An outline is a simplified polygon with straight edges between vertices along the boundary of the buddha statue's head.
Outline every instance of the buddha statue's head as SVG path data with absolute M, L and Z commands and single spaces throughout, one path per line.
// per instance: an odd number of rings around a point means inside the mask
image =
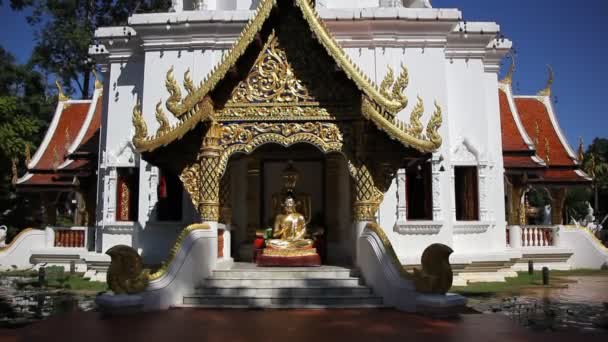
M 285 189 L 289 191 L 294 191 L 299 177 L 299 173 L 295 167 L 293 166 L 293 162 L 289 161 L 287 166 L 283 171 L 282 177 L 283 177 Z
M 295 200 L 291 197 L 287 197 L 284 202 L 283 206 L 284 208 L 284 212 L 287 214 L 291 214 L 295 212 L 296 212 L 296 205 Z

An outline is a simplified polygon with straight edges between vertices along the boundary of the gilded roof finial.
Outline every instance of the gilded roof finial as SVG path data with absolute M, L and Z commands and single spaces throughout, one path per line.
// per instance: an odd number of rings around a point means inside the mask
M 30 146 L 31 145 L 27 144 L 25 146 L 24 157 L 25 155 L 25 162 L 26 166 L 29 165 L 29 164 L 31 160 L 31 153 Z
M 579 142 L 578 151 L 577 155 L 579 164 L 583 164 L 582 163 L 584 159 L 584 141 L 582 137 L 579 137 Z
M 59 102 L 65 102 L 70 100 L 70 98 L 66 95 L 65 94 L 59 80 L 56 79 L 55 82 L 58 92 L 58 98 Z
M 552 93 L 552 86 L 554 82 L 554 73 L 552 67 L 549 65 L 547 65 L 549 76 L 546 86 L 543 90 L 539 91 L 537 95 L 539 96 L 543 96 L 550 97 Z
M 514 54 L 510 54 L 511 62 L 511 64 L 507 73 L 503 79 L 500 82 L 504 84 L 508 84 L 511 85 L 513 80 L 514 73 L 516 69 L 516 65 L 515 56 Z
M 12 179 L 11 181 L 13 185 L 17 183 L 18 179 L 18 171 L 17 167 L 18 159 L 16 158 L 12 158 L 12 168 L 11 166 L 12 174 Z
M 94 67 L 92 70 L 92 73 L 94 77 L 94 87 L 96 90 L 99 89 L 103 89 L 103 84 L 99 79 L 98 75 Z

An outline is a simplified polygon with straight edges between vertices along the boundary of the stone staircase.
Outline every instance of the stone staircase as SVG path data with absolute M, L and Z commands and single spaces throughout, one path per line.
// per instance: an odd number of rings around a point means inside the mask
M 184 296 L 182 307 L 219 308 L 375 308 L 382 307 L 382 298 L 375 296 L 370 288 L 363 285 L 361 280 L 352 269 L 333 266 L 325 266 L 310 268 L 261 268 L 252 264 L 236 263 L 232 269 L 226 270 L 218 270 L 191 294 Z

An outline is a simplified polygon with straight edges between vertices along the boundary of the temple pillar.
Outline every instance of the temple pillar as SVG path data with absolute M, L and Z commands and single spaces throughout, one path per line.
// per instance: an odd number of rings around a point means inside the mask
M 525 194 L 526 186 L 520 182 L 514 180 L 510 187 L 510 193 L 511 191 L 510 200 L 510 210 L 508 218 L 508 225 L 526 225 L 525 219 L 526 221 L 525 207 L 522 202 L 522 196 Z
M 232 197 L 232 188 L 231 169 L 228 167 L 220 183 L 220 209 L 218 237 L 218 258 L 228 260 L 232 260 L 231 255 L 231 242 L 232 220 L 232 207 L 231 203 Z
M 383 194 L 375 184 L 371 173 L 366 164 L 362 163 L 355 167 L 354 176 L 353 214 L 354 242 L 355 258 L 355 262 L 358 266 L 358 259 L 360 254 L 358 250 L 358 245 L 357 241 L 362 234 L 367 224 L 376 222 L 376 215 L 383 198 Z
M 567 192 L 566 188 L 554 188 L 550 189 L 550 193 L 552 198 L 551 214 L 552 218 L 552 225 L 559 225 L 563 224 L 564 210 L 564 206 Z

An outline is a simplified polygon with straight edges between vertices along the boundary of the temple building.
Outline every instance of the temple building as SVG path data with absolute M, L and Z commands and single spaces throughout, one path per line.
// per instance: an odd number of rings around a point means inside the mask
M 50 221 L 45 233 L 27 240 L 40 261 L 61 263 L 69 253 L 91 277 L 102 277 L 110 258 L 103 253 L 118 245 L 132 246 L 152 270 L 145 294 L 149 308 L 194 304 L 216 305 L 215 298 L 192 294 L 200 283 L 221 292 L 221 272 L 258 265 L 286 266 L 325 265 L 359 270 L 364 281 L 383 302 L 411 311 L 420 289 L 404 270 L 419 266 L 424 249 L 437 242 L 451 247 L 456 284 L 486 280 L 503 281 L 532 260 L 556 269 L 598 268 L 608 261 L 608 254 L 586 230 L 568 226 L 563 204 L 568 187 L 589 185 L 590 180 L 559 127 L 551 96 L 552 75 L 545 90 L 534 96 L 513 95 L 514 66 L 502 81 L 497 74 L 513 44 L 500 36 L 500 27 L 494 22 L 463 22 L 459 9 L 432 8 L 430 1 L 322 0 L 174 0 L 171 13 L 132 14 L 127 26 L 98 28 L 90 52 L 104 75 L 91 101 L 61 100 L 46 138 L 28 165 L 28 174 L 17 180 L 17 188 L 53 194 L 64 191 L 80 193 L 88 220 L 79 220 L 87 232 L 86 244 L 71 250 L 50 244 L 48 235 L 59 229 Z M 526 193 L 532 189 L 545 189 L 551 197 L 550 222 L 538 223 L 527 218 Z M 89 148 L 97 138 L 98 149 Z

